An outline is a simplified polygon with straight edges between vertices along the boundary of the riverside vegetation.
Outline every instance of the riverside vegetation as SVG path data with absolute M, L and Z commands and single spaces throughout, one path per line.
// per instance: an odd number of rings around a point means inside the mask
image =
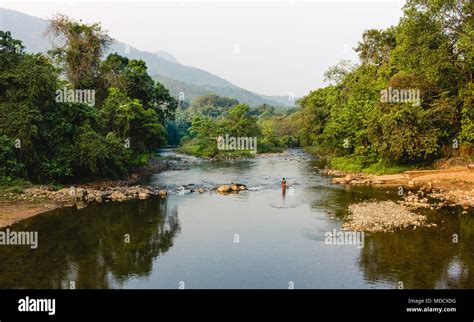
M 325 75 L 331 85 L 313 91 L 296 102 L 298 107 L 283 112 L 266 105 L 252 109 L 235 101 L 214 96 L 207 96 L 197 100 L 189 107 L 178 109 L 179 121 L 174 124 L 175 144 L 182 143 L 182 151 L 200 156 L 221 157 L 225 154 L 216 148 L 215 139 L 220 133 L 229 133 L 234 136 L 257 136 L 259 152 L 273 151 L 286 147 L 301 145 L 310 153 L 330 156 L 332 168 L 355 172 L 378 173 L 397 173 L 415 167 L 429 167 L 436 159 L 455 156 L 472 159 L 474 134 L 473 81 L 473 47 L 474 21 L 469 1 L 430 1 L 410 0 L 405 5 L 402 18 L 398 24 L 385 30 L 367 29 L 355 49 L 359 56 L 360 64 L 354 65 L 346 61 L 329 68 Z M 404 97 L 405 93 L 417 92 L 416 98 Z
M 325 75 L 332 84 L 314 91 L 299 100 L 295 109 L 286 109 L 265 105 L 253 108 L 234 100 L 212 94 L 201 97 L 190 103 L 173 98 L 165 87 L 151 78 L 143 61 L 130 59 L 114 54 L 101 58 L 111 39 L 98 24 L 86 25 L 59 14 L 50 23 L 49 34 L 57 41 L 48 56 L 25 53 L 20 40 L 13 39 L 9 32 L 1 31 L 0 72 L 0 152 L 1 181 L 6 184 L 18 178 L 41 182 L 71 182 L 99 177 L 116 178 L 125 176 L 135 167 L 146 164 L 156 149 L 167 144 L 181 145 L 181 151 L 207 157 L 249 155 L 241 151 L 218 151 L 215 137 L 224 134 L 239 137 L 258 137 L 258 152 L 279 151 L 286 147 L 305 146 L 308 151 L 332 155 L 332 166 L 355 172 L 399 172 L 411 166 L 426 165 L 441 157 L 456 155 L 471 156 L 474 137 L 473 78 L 473 40 L 474 26 L 470 1 L 432 1 L 408 0 L 398 25 L 383 30 L 366 30 L 356 49 L 361 63 L 356 66 L 346 62 L 330 68 Z M 55 101 L 55 92 L 66 87 L 75 90 L 94 89 L 95 105 Z M 380 96 L 387 91 L 415 89 L 421 94 L 418 102 L 394 100 L 389 103 Z
M 0 31 L 0 184 L 7 187 L 8 193 L 21 193 L 26 182 L 52 184 L 55 191 L 73 184 L 77 185 L 101 179 L 123 179 L 135 174 L 152 160 L 157 149 L 166 145 L 179 146 L 180 152 L 213 159 L 253 157 L 252 152 L 219 150 L 216 139 L 222 135 L 257 139 L 258 152 L 279 152 L 290 147 L 304 147 L 307 152 L 329 157 L 331 167 L 345 171 L 383 174 L 400 172 L 415 167 L 431 167 L 437 159 L 456 156 L 468 164 L 472 158 L 474 134 L 473 81 L 474 57 L 474 21 L 469 1 L 407 0 L 399 23 L 385 30 L 367 29 L 355 49 L 361 62 L 357 65 L 345 61 L 328 69 L 325 75 L 330 85 L 315 90 L 295 102 L 294 108 L 265 105 L 252 107 L 232 99 L 212 94 L 204 95 L 190 102 L 172 97 L 167 89 L 149 75 L 144 61 L 123 57 L 116 53 L 102 57 L 112 40 L 99 24 L 85 24 L 60 14 L 52 19 L 48 32 L 55 42 L 47 55 L 26 53 L 20 40 L 14 39 L 8 31 Z M 88 92 L 88 101 L 68 94 Z M 416 98 L 404 97 L 405 93 L 417 93 Z

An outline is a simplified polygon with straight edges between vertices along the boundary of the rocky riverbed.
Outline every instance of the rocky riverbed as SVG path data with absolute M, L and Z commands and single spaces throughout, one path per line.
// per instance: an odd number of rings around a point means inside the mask
M 15 192 L 2 192 L 0 196 L 0 227 L 9 225 L 26 218 L 54 209 L 62 207 L 77 207 L 78 209 L 86 207 L 90 202 L 119 202 L 127 200 L 138 199 L 145 200 L 155 195 L 163 198 L 167 196 L 167 190 L 159 189 L 152 187 L 145 187 L 138 185 L 129 186 L 123 185 L 115 185 L 94 183 L 82 186 L 72 186 L 60 189 L 55 189 L 51 186 L 45 185 L 37 185 L 25 188 L 21 193 Z
M 62 207 L 75 207 L 79 209 L 86 207 L 90 202 L 119 202 L 136 199 L 145 200 L 153 196 L 164 198 L 170 193 L 182 194 L 193 193 L 202 193 L 208 191 L 213 191 L 220 194 L 224 194 L 237 193 L 247 189 L 246 185 L 233 183 L 221 185 L 211 189 L 206 189 L 202 187 L 197 187 L 192 184 L 180 187 L 177 191 L 171 191 L 150 186 L 145 186 L 134 184 L 138 180 L 138 176 L 132 180 L 124 181 L 109 181 L 97 182 L 80 185 L 74 185 L 56 190 L 53 186 L 47 185 L 36 185 L 25 188 L 22 192 L 0 191 L 0 227 L 7 226 L 21 220 L 50 210 Z
M 427 227 L 433 227 L 437 225 L 427 223 L 427 218 L 428 217 L 411 212 L 406 206 L 390 201 L 384 201 L 380 202 L 366 202 L 349 205 L 349 214 L 347 220 L 342 226 L 343 230 L 377 232 L 386 232 L 411 227 L 415 229 L 422 226 Z
M 137 185 L 133 186 L 104 186 L 100 188 L 92 188 L 85 186 L 72 186 L 57 190 L 50 186 L 46 185 L 36 185 L 24 189 L 22 193 L 7 192 L 2 195 L 3 199 L 14 201 L 26 201 L 35 202 L 46 201 L 53 202 L 63 206 L 83 205 L 92 202 L 97 202 L 122 201 L 134 199 L 139 199 L 143 200 L 148 198 L 153 195 L 164 197 L 168 194 L 166 190 L 159 190 L 153 187 L 145 187 Z
M 319 170 L 322 174 L 335 177 L 331 180 L 333 184 L 356 185 L 391 186 L 408 188 L 409 189 L 420 189 L 415 193 L 404 193 L 405 205 L 414 208 L 420 207 L 438 209 L 445 206 L 461 206 L 465 209 L 474 208 L 474 171 L 470 164 L 462 166 L 456 166 L 448 168 L 435 170 L 429 170 L 407 171 L 401 174 L 387 175 L 375 175 L 360 173 L 349 173 L 336 170 L 327 169 Z
M 371 185 L 383 187 L 387 186 L 398 187 L 401 199 L 396 202 L 391 201 L 358 203 L 350 205 L 348 209 L 349 215 L 343 225 L 343 229 L 359 231 L 384 232 L 411 227 L 415 229 L 419 227 L 432 227 L 437 225 L 427 223 L 427 217 L 416 213 L 420 209 L 438 210 L 444 207 L 463 207 L 462 214 L 468 214 L 468 210 L 474 208 L 474 167 L 470 164 L 447 166 L 434 170 L 427 170 L 407 171 L 403 173 L 391 175 L 375 175 L 360 173 L 350 173 L 326 168 L 319 172 L 325 175 L 333 176 L 332 183 L 347 185 Z
M 403 198 L 401 204 L 412 210 L 423 208 L 432 210 L 439 209 L 443 207 L 455 207 L 460 206 L 464 209 L 463 214 L 466 214 L 468 209 L 474 207 L 474 190 L 468 191 L 458 189 L 454 190 L 446 191 L 442 189 L 438 190 L 434 190 L 431 186 L 425 185 L 416 192 L 414 193 L 410 191 Z

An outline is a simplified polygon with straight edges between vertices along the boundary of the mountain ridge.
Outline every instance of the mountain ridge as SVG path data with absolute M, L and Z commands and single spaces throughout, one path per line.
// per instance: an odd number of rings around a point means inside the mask
M 138 49 L 126 43 L 114 39 L 106 54 L 115 52 L 130 59 L 141 59 L 146 62 L 149 74 L 157 80 L 165 80 L 163 84 L 175 96 L 183 91 L 189 100 L 198 97 L 192 93 L 211 93 L 236 99 L 240 102 L 254 106 L 263 104 L 292 106 L 284 101 L 271 99 L 272 96 L 266 96 L 241 88 L 218 76 L 198 68 L 181 64 L 173 55 L 165 51 L 149 52 Z M 17 11 L 0 7 L 0 29 L 11 32 L 13 37 L 22 41 L 27 52 L 40 52 L 45 53 L 52 47 L 45 34 L 49 21 Z

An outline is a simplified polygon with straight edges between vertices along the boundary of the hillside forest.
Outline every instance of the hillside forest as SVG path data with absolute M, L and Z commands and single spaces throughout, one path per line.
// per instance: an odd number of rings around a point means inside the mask
M 268 105 L 250 106 L 233 99 L 208 93 L 188 102 L 172 96 L 165 86 L 151 77 L 143 60 L 126 58 L 116 53 L 104 55 L 112 40 L 99 23 L 86 24 L 58 14 L 50 22 L 48 35 L 57 41 L 47 55 L 26 53 L 21 39 L 15 39 L 9 31 L 0 31 L 0 183 L 7 186 L 19 180 L 52 183 L 83 181 L 99 178 L 125 178 L 138 167 L 148 164 L 160 147 L 175 146 L 184 153 L 216 159 L 253 156 L 247 150 L 225 151 L 219 149 L 216 140 L 221 135 L 256 138 L 258 153 L 277 152 L 290 147 L 303 147 L 308 153 L 328 157 L 333 167 L 351 171 L 383 173 L 400 171 L 409 167 L 426 167 L 441 158 L 455 156 L 472 157 L 474 136 L 473 72 L 474 66 L 474 25 L 472 1 L 442 1 L 408 0 L 403 9 L 403 15 L 398 24 L 385 30 L 366 29 L 355 49 L 360 62 L 343 61 L 328 68 L 325 77 L 329 85 L 312 91 L 297 101 L 295 108 Z

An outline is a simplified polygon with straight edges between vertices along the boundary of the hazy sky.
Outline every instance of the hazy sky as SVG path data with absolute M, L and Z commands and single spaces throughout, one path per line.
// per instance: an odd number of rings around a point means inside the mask
M 203 69 L 224 78 L 237 85 L 255 92 L 272 95 L 287 95 L 292 92 L 299 96 L 324 85 L 323 76 L 326 69 L 344 59 L 358 60 L 352 49 L 360 39 L 363 30 L 373 28 L 385 28 L 398 22 L 404 1 L 393 0 L 385 1 L 279 1 L 158 1 L 56 1 L 0 1 L 0 6 L 16 10 L 45 19 L 49 18 L 55 13 L 60 12 L 85 22 L 100 22 L 113 38 L 130 44 L 139 49 L 149 51 L 165 50 L 171 53 L 183 64 Z

